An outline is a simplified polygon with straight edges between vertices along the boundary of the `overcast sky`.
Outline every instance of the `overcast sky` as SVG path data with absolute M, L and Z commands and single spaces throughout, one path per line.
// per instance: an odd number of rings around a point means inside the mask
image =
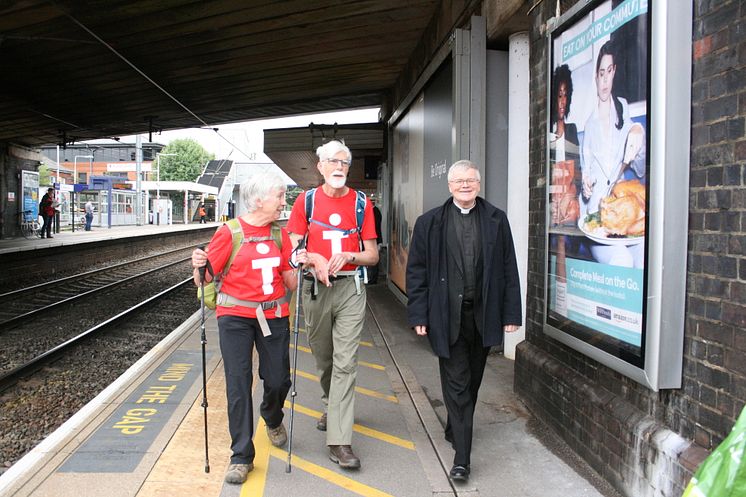
M 239 162 L 249 161 L 270 161 L 267 157 L 263 155 L 263 129 L 298 127 L 306 127 L 312 122 L 316 124 L 342 124 L 369 123 L 378 121 L 378 108 L 321 114 L 314 114 L 265 120 L 261 120 L 217 126 L 218 130 L 194 128 L 181 130 L 169 131 L 153 135 L 153 142 L 167 144 L 172 140 L 183 138 L 191 138 L 197 141 L 210 153 L 215 154 L 215 159 L 228 159 Z M 134 143 L 137 138 L 133 135 L 120 137 L 123 142 Z M 148 140 L 148 134 L 142 135 L 143 142 Z M 255 159 L 251 159 L 250 154 L 255 154 Z

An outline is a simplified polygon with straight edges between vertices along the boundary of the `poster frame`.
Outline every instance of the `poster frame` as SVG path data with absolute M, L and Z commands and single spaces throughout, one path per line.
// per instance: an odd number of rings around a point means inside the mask
M 553 37 L 577 23 L 593 10 L 609 0 L 585 0 L 577 3 L 561 17 L 550 19 L 547 25 L 546 80 L 547 109 L 545 123 L 546 220 L 545 233 L 543 330 L 545 334 L 610 368 L 653 390 L 681 387 L 685 318 L 689 183 L 689 163 L 691 120 L 691 84 L 693 7 L 691 2 L 680 3 L 669 0 L 644 0 L 650 20 L 648 38 L 649 42 L 648 141 L 648 195 L 645 265 L 644 320 L 645 326 L 641 363 L 634 364 L 554 326 L 547 322 L 549 290 L 549 224 L 550 121 Z

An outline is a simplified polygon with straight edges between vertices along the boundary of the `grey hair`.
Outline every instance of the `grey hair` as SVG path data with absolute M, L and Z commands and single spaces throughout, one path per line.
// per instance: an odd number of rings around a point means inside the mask
M 460 171 L 467 171 L 472 169 L 476 171 L 477 180 L 481 181 L 481 175 L 478 166 L 472 162 L 468 160 L 459 160 L 449 167 L 447 177 L 448 181 L 451 181 L 455 172 Z
M 286 191 L 287 187 L 282 177 L 278 174 L 274 172 L 264 172 L 253 175 L 241 184 L 240 189 L 240 198 L 248 213 L 254 212 L 258 207 L 258 201 L 268 198 L 274 191 Z
M 332 140 L 322 145 L 317 148 L 316 153 L 320 161 L 324 161 L 332 158 L 338 153 L 343 151 L 346 155 L 348 160 L 352 160 L 352 156 L 349 148 L 345 145 L 344 141 Z

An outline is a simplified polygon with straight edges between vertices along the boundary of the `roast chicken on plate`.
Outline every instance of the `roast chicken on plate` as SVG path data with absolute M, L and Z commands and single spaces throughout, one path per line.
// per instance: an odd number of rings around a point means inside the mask
M 638 180 L 618 181 L 611 190 L 609 195 L 601 199 L 599 207 L 601 225 L 609 235 L 624 236 L 641 236 L 645 235 L 646 197 L 645 186 Z

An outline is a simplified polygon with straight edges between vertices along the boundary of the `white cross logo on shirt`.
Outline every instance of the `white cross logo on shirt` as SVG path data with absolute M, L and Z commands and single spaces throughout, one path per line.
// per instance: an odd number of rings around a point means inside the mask
M 280 266 L 280 257 L 270 257 L 268 258 L 254 259 L 252 262 L 252 269 L 260 269 L 262 277 L 262 290 L 265 295 L 270 295 L 275 292 L 272 285 L 273 277 L 273 268 Z
M 335 230 L 322 230 L 322 236 L 324 240 L 330 240 L 331 244 L 331 253 L 334 255 L 342 252 L 342 239 L 348 237 L 348 235 L 341 231 Z M 329 224 L 333 226 L 338 226 L 341 222 L 341 216 L 337 213 L 332 213 L 329 217 Z

